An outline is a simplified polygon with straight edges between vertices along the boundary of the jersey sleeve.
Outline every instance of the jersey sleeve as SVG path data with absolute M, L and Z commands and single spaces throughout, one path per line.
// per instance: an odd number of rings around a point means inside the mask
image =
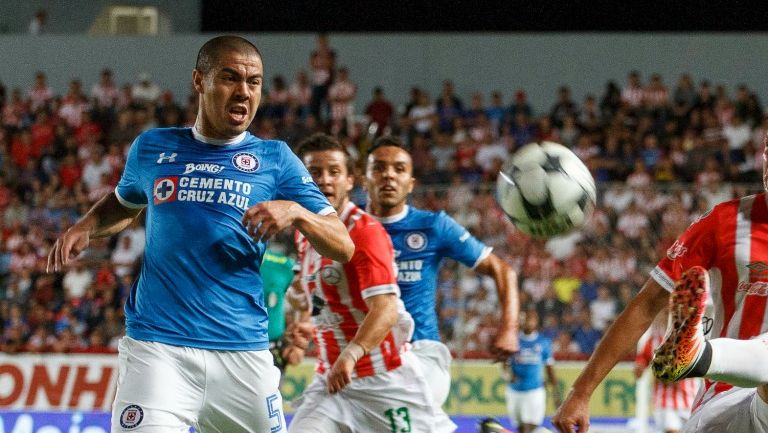
M 351 260 L 347 265 L 354 268 L 357 281 L 363 299 L 378 295 L 391 293 L 399 294 L 395 269 L 394 254 L 391 240 L 382 225 L 375 221 L 371 220 L 361 227 L 357 227 L 349 233 L 355 246 L 355 251 Z
M 145 207 L 148 201 L 146 193 L 142 186 L 142 180 L 138 155 L 141 144 L 142 137 L 141 135 L 135 139 L 130 148 L 126 160 L 126 162 L 122 176 L 115 190 L 115 194 L 118 200 L 123 206 L 133 209 L 139 209 Z
M 667 250 L 665 255 L 651 272 L 651 277 L 664 288 L 671 292 L 674 288 L 675 281 L 679 280 L 684 272 L 693 266 L 701 266 L 707 269 L 711 268 L 717 253 L 715 235 L 718 231 L 718 206 L 710 212 L 702 216 L 688 227 L 677 239 L 671 247 Z
M 456 222 L 452 217 L 441 211 L 437 216 L 437 232 L 440 236 L 441 243 L 440 247 L 442 255 L 449 257 L 473 269 L 484 259 L 491 253 L 492 249 L 470 234 L 468 230 Z
M 288 200 L 296 202 L 311 212 L 322 215 L 334 213 L 335 211 L 326 198 L 319 190 L 306 168 L 296 155 L 292 152 L 284 142 L 280 142 L 281 150 L 281 169 L 278 181 L 276 195 L 276 199 Z

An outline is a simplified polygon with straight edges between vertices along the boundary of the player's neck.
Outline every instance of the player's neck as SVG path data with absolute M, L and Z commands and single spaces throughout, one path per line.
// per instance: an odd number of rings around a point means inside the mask
M 225 145 L 236 144 L 240 142 L 245 138 L 246 132 L 244 132 L 234 137 L 226 138 L 216 138 L 212 137 L 207 133 L 202 121 L 201 122 L 198 116 L 198 119 L 195 124 L 192 128 L 192 132 L 195 139 L 202 142 L 215 145 Z
M 394 223 L 404 218 L 408 211 L 408 207 L 404 202 L 394 207 L 386 207 L 378 206 L 373 203 L 370 203 L 367 210 L 371 214 L 381 221 L 383 223 Z

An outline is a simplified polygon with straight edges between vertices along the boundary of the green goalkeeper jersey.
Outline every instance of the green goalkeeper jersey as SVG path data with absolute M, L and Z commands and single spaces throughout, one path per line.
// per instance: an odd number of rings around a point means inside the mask
M 264 299 L 268 314 L 268 337 L 271 342 L 281 338 L 285 330 L 285 324 L 284 301 L 285 294 L 293 279 L 294 275 L 293 270 L 295 263 L 292 259 L 284 255 L 270 251 L 266 251 L 264 255 L 260 271 L 263 280 L 264 294 Z

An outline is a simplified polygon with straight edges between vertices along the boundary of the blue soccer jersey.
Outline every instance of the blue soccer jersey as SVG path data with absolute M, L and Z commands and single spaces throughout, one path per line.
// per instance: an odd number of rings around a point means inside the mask
M 242 134 L 239 141 L 227 145 L 206 143 L 189 128 L 150 129 L 135 140 L 128 154 L 125 170 L 115 192 L 120 202 L 126 207 L 139 208 L 146 206 L 146 246 L 141 271 L 126 302 L 126 334 L 135 339 L 214 350 L 260 350 L 268 348 L 267 313 L 263 300 L 262 282 L 259 271 L 266 244 L 251 239 L 242 223 L 243 211 L 260 202 L 280 199 L 296 201 L 311 212 L 325 215 L 334 211 L 313 181 L 305 167 L 284 142 L 259 139 L 248 133 Z
M 514 379 L 509 385 L 512 390 L 519 391 L 527 391 L 543 387 L 544 385 L 544 376 L 543 371 L 545 365 L 551 365 L 555 362 L 552 356 L 552 345 L 551 340 L 536 332 L 529 334 L 525 334 L 521 333 L 519 340 L 520 350 L 511 356 L 508 364 Z
M 392 240 L 398 267 L 398 281 L 401 291 L 401 297 L 407 310 L 413 318 L 415 323 L 414 341 L 425 339 L 439 341 L 438 321 L 435 307 L 437 278 L 441 260 L 445 257 L 451 258 L 469 267 L 473 268 L 491 253 L 491 248 L 486 246 L 444 212 L 431 212 L 407 206 L 401 215 L 379 218 Z

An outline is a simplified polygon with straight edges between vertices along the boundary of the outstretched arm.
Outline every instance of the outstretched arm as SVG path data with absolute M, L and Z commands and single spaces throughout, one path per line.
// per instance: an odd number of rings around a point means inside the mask
M 639 339 L 648 328 L 656 316 L 668 303 L 669 293 L 653 279 L 649 279 L 639 293 L 629 304 L 610 327 L 589 360 L 587 365 L 575 381 L 571 390 L 565 401 L 553 418 L 553 424 L 563 433 L 588 432 L 589 422 L 588 402 L 595 389 L 615 365 L 635 348 Z
M 365 299 L 368 311 L 355 336 L 341 353 L 328 374 L 328 390 L 332 393 L 337 392 L 351 382 L 351 374 L 358 360 L 371 351 L 374 347 L 378 346 L 397 321 L 398 317 L 397 300 L 397 294 L 387 293 L 389 294 L 376 295 Z
M 89 245 L 90 238 L 108 237 L 125 229 L 140 213 L 143 208 L 127 208 L 119 202 L 114 191 L 101 199 L 81 218 L 71 227 L 58 238 L 49 254 L 47 263 L 46 272 L 52 271 L 57 272 L 61 270 L 63 266 L 76 257 Z
M 492 350 L 497 360 L 504 360 L 519 349 L 518 335 L 519 317 L 518 283 L 517 274 L 511 267 L 495 254 L 491 253 L 476 266 L 475 270 L 479 273 L 493 277 L 501 307 L 501 318 L 497 335 Z

